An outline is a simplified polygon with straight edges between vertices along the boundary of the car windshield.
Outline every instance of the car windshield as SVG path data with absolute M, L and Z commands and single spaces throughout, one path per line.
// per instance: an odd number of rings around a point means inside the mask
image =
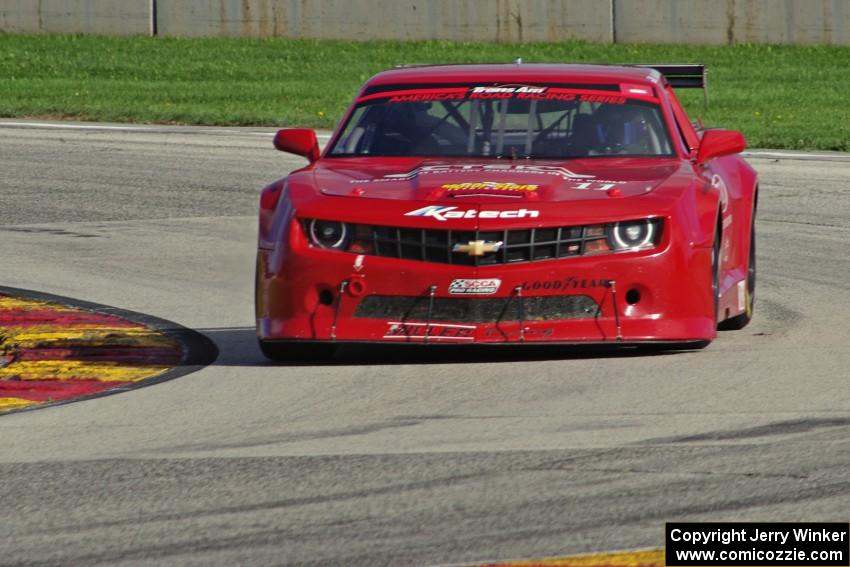
M 602 156 L 672 156 L 671 143 L 656 100 L 649 95 L 649 89 L 641 87 L 644 96 L 625 96 L 618 90 L 612 91 L 589 85 L 578 88 L 521 85 L 471 86 L 444 88 L 416 85 L 362 96 L 329 154 L 334 156 L 500 157 L 557 159 Z

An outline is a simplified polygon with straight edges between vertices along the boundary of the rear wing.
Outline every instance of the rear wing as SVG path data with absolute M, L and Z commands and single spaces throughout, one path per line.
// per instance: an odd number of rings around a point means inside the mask
M 638 67 L 649 68 L 656 70 L 664 76 L 670 86 L 674 88 L 700 88 L 703 90 L 704 102 L 705 107 L 708 108 L 707 77 L 707 72 L 705 64 L 682 64 L 660 65 L 645 64 L 634 66 Z

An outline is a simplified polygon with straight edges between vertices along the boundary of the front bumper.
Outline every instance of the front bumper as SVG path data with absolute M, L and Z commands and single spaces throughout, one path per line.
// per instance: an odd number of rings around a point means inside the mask
M 262 340 L 296 340 L 401 343 L 618 343 L 703 341 L 715 338 L 714 306 L 711 288 L 711 250 L 685 244 L 674 247 L 668 239 L 661 249 L 476 268 L 351 254 L 298 245 L 275 251 L 259 250 L 257 269 L 257 336 Z M 497 292 L 484 295 L 457 295 L 449 293 L 450 282 L 460 279 L 500 279 Z

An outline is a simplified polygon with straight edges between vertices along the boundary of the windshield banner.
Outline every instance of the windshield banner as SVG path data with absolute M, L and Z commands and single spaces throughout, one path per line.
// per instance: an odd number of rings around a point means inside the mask
M 436 88 L 421 88 L 389 91 L 366 95 L 358 99 L 358 103 L 384 99 L 390 103 L 479 100 L 501 100 L 506 99 L 593 102 L 612 104 L 625 104 L 628 98 L 658 103 L 656 98 L 645 94 L 631 91 L 621 92 L 606 90 L 584 89 L 523 85 L 499 85 L 497 86 L 479 86 Z

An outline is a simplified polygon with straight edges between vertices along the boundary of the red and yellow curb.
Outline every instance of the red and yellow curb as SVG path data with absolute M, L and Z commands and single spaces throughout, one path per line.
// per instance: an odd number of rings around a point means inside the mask
M 187 347 L 179 335 L 118 313 L 118 310 L 74 302 L 63 298 L 47 299 L 0 291 L 0 413 L 101 394 L 115 390 L 122 390 L 165 375 L 187 360 Z
M 663 549 L 651 549 L 649 550 L 626 551 L 590 554 L 532 560 L 524 560 L 479 564 L 473 567 L 663 567 L 665 563 L 665 553 Z

